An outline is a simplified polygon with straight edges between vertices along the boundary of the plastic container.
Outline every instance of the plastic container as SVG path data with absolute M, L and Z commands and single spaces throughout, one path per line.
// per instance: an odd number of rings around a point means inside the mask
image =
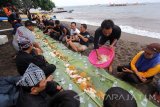
M 88 59 L 90 63 L 96 67 L 101 68 L 105 68 L 109 66 L 113 59 L 115 55 L 114 56 L 114 52 L 113 49 L 106 46 L 103 46 L 98 49 L 97 50 L 99 54 L 100 55 L 104 55 L 108 56 L 108 60 L 106 62 L 98 64 L 97 61 L 98 63 L 97 53 L 96 55 L 96 50 L 92 50 L 90 54 L 89 55 Z
M 8 42 L 8 38 L 7 35 L 0 35 L 0 45 L 4 44 Z

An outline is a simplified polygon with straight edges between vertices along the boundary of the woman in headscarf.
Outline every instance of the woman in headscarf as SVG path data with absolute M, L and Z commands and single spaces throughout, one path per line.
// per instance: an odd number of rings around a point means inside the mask
M 148 45 L 141 51 L 132 59 L 130 64 L 128 65 L 130 66 L 118 66 L 117 71 L 121 72 L 125 72 L 122 78 L 123 79 L 126 81 L 133 83 L 138 83 L 145 82 L 149 79 L 152 79 L 154 76 L 160 72 L 160 44 L 158 43 L 151 43 L 153 44 Z

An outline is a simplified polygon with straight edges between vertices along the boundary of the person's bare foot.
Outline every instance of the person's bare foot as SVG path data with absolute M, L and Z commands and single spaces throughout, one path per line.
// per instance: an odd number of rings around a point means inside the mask
M 109 73 L 112 73 L 113 71 L 112 65 L 111 64 L 108 68 Z

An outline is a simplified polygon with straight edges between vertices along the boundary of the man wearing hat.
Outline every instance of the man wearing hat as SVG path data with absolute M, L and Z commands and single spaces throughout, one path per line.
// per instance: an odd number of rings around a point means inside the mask
M 21 38 L 18 44 L 19 44 L 20 51 L 17 54 L 16 59 L 16 63 L 17 69 L 20 75 L 23 75 L 28 67 L 30 63 L 32 63 L 36 65 L 42 69 L 45 73 L 46 77 L 47 76 L 51 74 L 55 71 L 56 67 L 55 65 L 51 64 L 49 64 L 45 59 L 43 55 L 42 57 L 42 51 L 38 48 L 34 48 L 32 44 L 28 39 L 22 38 Z
M 120 66 L 116 69 L 120 72 L 124 72 L 124 76 L 121 78 L 129 82 L 136 83 L 146 82 L 148 79 L 152 79 L 154 76 L 160 72 L 160 44 L 158 43 L 153 43 L 151 44 L 146 46 L 143 50 L 144 51 L 140 51 L 131 61 L 129 66 Z
M 34 31 L 34 24 L 30 21 L 29 20 L 25 22 L 25 26 L 18 27 L 18 30 L 17 28 L 15 36 L 13 40 L 13 45 L 16 50 L 19 51 L 18 41 L 19 43 L 22 37 L 23 38 L 27 39 L 32 43 L 35 48 L 38 48 L 42 51 L 39 45 L 35 40 L 35 36 L 32 31 Z
M 21 87 L 20 88 L 20 91 L 16 106 L 17 107 L 48 107 L 52 105 L 56 105 L 54 104 L 57 103 L 57 106 L 51 106 L 54 107 L 79 107 L 79 101 L 74 98 L 74 97 L 78 94 L 73 91 L 66 91 L 62 90 L 61 86 L 60 86 L 55 82 L 54 82 L 52 77 L 51 75 L 47 77 L 46 78 L 45 74 L 42 69 L 32 63 L 31 63 L 20 80 L 17 82 L 17 86 Z M 59 101 L 60 102 L 55 102 L 55 101 Z M 61 106 L 62 105 L 64 106 Z

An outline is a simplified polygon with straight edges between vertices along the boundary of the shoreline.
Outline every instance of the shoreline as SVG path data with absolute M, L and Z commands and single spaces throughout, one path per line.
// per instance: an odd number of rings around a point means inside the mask
M 116 49 L 115 51 L 115 55 L 116 53 L 113 63 L 113 71 L 117 72 L 117 66 L 121 65 L 125 65 L 129 64 L 133 57 L 140 51 L 141 51 L 144 46 L 149 44 L 152 43 L 160 42 L 160 39 L 153 38 L 141 36 L 133 34 L 129 34 L 129 33 L 122 32 L 120 40 L 117 43 Z M 87 25 L 87 31 L 93 36 L 94 36 L 95 30 L 99 27 L 97 26 Z M 92 49 L 93 51 L 93 45 L 92 47 L 88 47 L 90 48 L 86 51 L 82 53 L 83 55 L 88 56 L 91 51 Z M 70 27 L 70 22 L 62 21 L 61 22 L 62 24 L 67 27 Z M 79 28 L 80 27 L 80 23 L 77 23 L 77 27 Z M 112 73 L 115 74 L 116 76 L 116 73 Z
M 120 40 L 122 40 L 130 42 L 136 42 L 141 44 L 142 45 L 150 44 L 151 43 L 160 42 L 160 39 L 148 37 L 147 36 L 143 36 L 134 34 L 123 32 L 122 31 Z M 88 29 L 87 27 L 89 33 L 92 35 L 94 35 L 95 30 L 100 26 L 87 25 Z M 61 21 L 63 24 L 69 26 L 71 22 L 63 21 Z M 78 29 L 80 27 L 80 23 L 77 23 Z

